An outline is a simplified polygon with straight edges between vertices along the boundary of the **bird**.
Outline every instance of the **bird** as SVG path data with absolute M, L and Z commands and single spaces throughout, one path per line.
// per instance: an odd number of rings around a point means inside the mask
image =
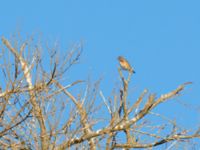
M 135 73 L 134 69 L 133 69 L 129 63 L 124 57 L 120 56 L 118 56 L 118 60 L 120 65 L 123 70 L 126 70 L 130 72 L 131 73 Z

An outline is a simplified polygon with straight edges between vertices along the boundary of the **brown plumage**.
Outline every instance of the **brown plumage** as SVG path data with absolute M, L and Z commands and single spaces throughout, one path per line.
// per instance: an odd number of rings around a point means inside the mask
M 120 56 L 119 55 L 118 60 L 120 65 L 122 69 L 126 70 L 130 72 L 135 73 L 134 69 L 133 69 L 129 63 L 124 57 Z

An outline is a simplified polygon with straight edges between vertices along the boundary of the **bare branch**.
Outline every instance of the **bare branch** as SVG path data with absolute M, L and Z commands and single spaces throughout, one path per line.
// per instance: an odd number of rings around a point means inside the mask
M 41 108 L 39 106 L 36 101 L 36 98 L 34 92 L 30 89 L 33 89 L 33 87 L 31 75 L 29 68 L 26 62 L 22 56 L 15 50 L 7 40 L 3 37 L 2 40 L 3 44 L 13 53 L 16 59 L 18 59 L 21 64 L 22 69 L 24 73 L 24 75 L 28 84 L 29 92 L 30 96 L 30 100 L 33 107 L 33 111 L 40 124 L 41 130 L 41 135 L 42 149 L 48 149 L 49 138 L 48 138 L 45 124 L 44 119 Z

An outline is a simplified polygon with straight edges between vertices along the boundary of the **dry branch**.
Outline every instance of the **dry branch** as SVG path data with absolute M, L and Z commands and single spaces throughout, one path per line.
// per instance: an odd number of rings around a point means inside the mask
M 41 134 L 40 133 L 42 149 L 46 150 L 47 148 L 48 150 L 49 138 L 47 134 L 45 123 L 42 111 L 40 107 L 37 103 L 34 91 L 30 90 L 34 88 L 33 84 L 32 83 L 32 79 L 30 70 L 28 65 L 24 58 L 19 54 L 17 50 L 12 47 L 8 40 L 3 37 L 2 40 L 3 44 L 12 52 L 16 59 L 20 62 L 21 66 L 22 69 L 25 77 L 28 84 L 29 93 L 30 97 L 30 101 L 33 107 L 33 112 L 39 123 L 40 124 Z
M 10 62 L 4 64 L 3 72 L 5 77 L 8 77 L 5 90 L 0 90 L 0 149 L 41 149 L 45 150 L 50 149 L 58 149 L 56 150 L 71 148 L 94 149 L 101 148 L 112 149 L 123 148 L 127 149 L 134 148 L 150 148 L 173 141 L 182 141 L 194 138 L 200 138 L 199 130 L 192 134 L 182 129 L 174 122 L 159 115 L 152 112 L 157 106 L 181 94 L 184 89 L 190 82 L 182 84 L 176 89 L 157 97 L 156 95 L 150 93 L 147 97 L 147 90 L 144 90 L 135 102 L 132 106 L 128 106 L 129 90 L 129 86 L 132 76 L 131 71 L 126 78 L 120 68 L 118 70 L 122 85 L 119 91 L 114 94 L 114 98 L 107 98 L 103 95 L 104 91 L 98 91 L 97 85 L 92 89 L 88 83 L 85 94 L 77 92 L 83 90 L 77 84 L 86 81 L 77 80 L 71 84 L 63 82 L 65 79 L 64 73 L 75 64 L 78 62 L 82 50 L 82 45 L 78 46 L 66 55 L 64 55 L 63 60 L 57 58 L 57 50 L 53 48 L 53 52 L 50 56 L 51 71 L 47 71 L 42 67 L 41 58 L 37 58 L 33 55 L 34 60 L 30 63 L 25 55 L 27 46 L 31 49 L 28 41 L 21 44 L 19 48 L 12 46 L 10 42 L 3 37 L 2 40 L 3 44 L 11 53 L 14 57 L 13 62 L 13 69 Z M 151 126 L 152 132 L 142 131 L 146 127 L 151 125 L 147 120 L 149 114 L 158 117 L 168 123 L 168 126 L 172 126 L 171 132 L 164 136 L 160 133 L 165 130 L 165 126 L 160 126 L 153 128 L 158 129 L 155 133 Z M 95 93 L 99 93 L 105 107 L 103 111 L 108 111 L 108 116 L 103 116 L 100 108 L 94 101 L 99 98 Z M 76 93 L 70 90 L 76 85 Z M 118 136 L 123 134 L 122 139 L 121 141 Z M 100 119 L 94 115 L 96 112 Z M 95 127 L 95 125 L 101 126 L 97 129 Z M 106 122 L 101 124 L 101 120 Z M 146 141 L 144 137 L 149 137 Z M 37 53 L 40 49 L 37 47 Z M 80 52 L 76 49 L 81 49 Z M 13 70 L 13 75 L 11 70 Z

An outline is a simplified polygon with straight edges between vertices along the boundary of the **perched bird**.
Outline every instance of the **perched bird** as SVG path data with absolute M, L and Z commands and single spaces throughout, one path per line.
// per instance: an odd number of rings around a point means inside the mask
M 126 70 L 132 73 L 135 73 L 134 69 L 133 69 L 129 63 L 124 57 L 120 56 L 119 55 L 118 60 L 120 65 L 123 70 Z

